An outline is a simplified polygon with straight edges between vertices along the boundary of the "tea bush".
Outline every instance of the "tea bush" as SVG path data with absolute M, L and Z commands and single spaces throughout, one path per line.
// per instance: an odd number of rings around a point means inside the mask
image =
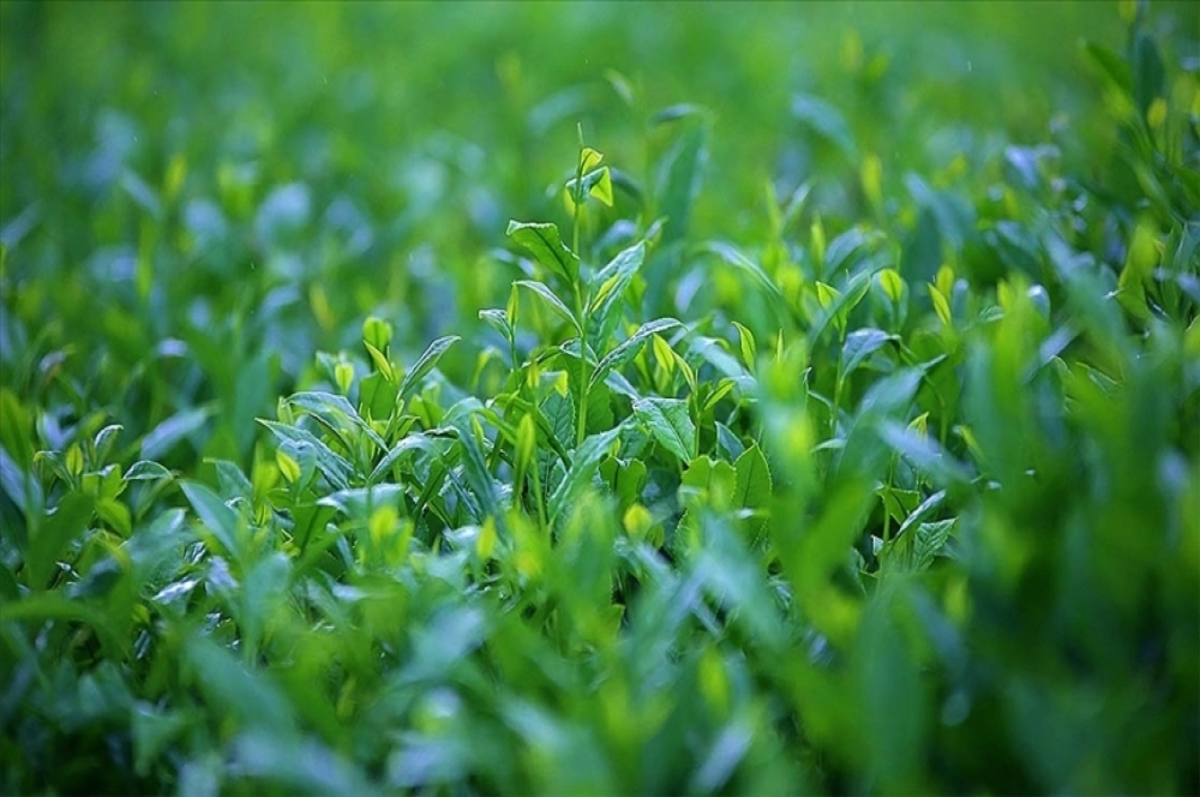
M 7 793 L 991 793 L 1199 793 L 1200 774 L 1200 14 L 1193 5 L 639 5 L 86 6 L 8 3 L 0 6 L 0 307 L 0 788 Z

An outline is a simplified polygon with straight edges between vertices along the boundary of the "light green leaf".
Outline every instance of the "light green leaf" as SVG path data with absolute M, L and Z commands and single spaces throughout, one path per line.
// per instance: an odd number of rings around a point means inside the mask
M 362 341 L 380 352 L 386 352 L 393 335 L 393 327 L 389 322 L 374 316 L 370 316 L 364 321 L 362 329 Z
M 740 352 L 744 363 L 747 369 L 753 374 L 756 368 L 757 350 L 757 346 L 755 338 L 753 334 L 748 328 L 734 320 L 733 325 L 738 331 L 739 337 Z
M 364 341 L 364 346 L 368 353 L 379 375 L 391 383 L 395 383 L 395 369 L 385 354 L 368 342 Z
M 602 153 L 590 147 L 585 147 L 580 151 L 579 167 L 579 171 L 586 174 L 596 168 L 602 162 L 604 157 Z
M 897 303 L 901 300 L 905 287 L 904 281 L 897 270 L 889 268 L 879 272 L 878 277 L 880 284 L 890 301 Z
M 680 493 L 682 503 L 690 507 L 697 501 L 705 503 L 715 509 L 722 511 L 729 509 L 733 503 L 736 490 L 737 477 L 734 468 L 730 463 L 705 456 L 700 456 L 691 460 L 681 478 Z
M 589 195 L 608 207 L 612 207 L 614 202 L 612 182 L 610 171 L 606 166 L 599 170 L 599 178 L 591 187 L 589 191 Z

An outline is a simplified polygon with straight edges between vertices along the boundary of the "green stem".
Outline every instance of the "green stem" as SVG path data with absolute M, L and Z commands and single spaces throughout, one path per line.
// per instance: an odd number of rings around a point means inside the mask
M 539 522 L 543 529 L 549 528 L 545 503 L 540 477 L 539 464 L 535 455 L 531 470 L 531 478 L 533 483 Z
M 843 365 L 841 356 L 839 355 L 835 384 L 835 388 L 831 410 L 830 425 L 830 431 L 831 437 L 836 436 L 838 416 L 844 381 L 842 370 Z
M 577 436 L 576 445 L 581 444 L 586 436 L 586 421 L 590 376 L 587 365 L 588 333 L 587 304 L 582 281 L 581 273 L 572 284 L 575 315 L 580 328 L 580 359 L 580 383 L 578 391 L 577 422 Z M 584 145 L 582 125 L 580 122 L 577 126 L 579 142 L 579 155 L 577 162 L 573 195 L 574 204 L 573 213 L 573 249 L 580 262 L 582 269 L 582 258 L 580 254 L 580 243 L 582 212 L 584 198 L 582 178 L 583 174 L 583 155 Z

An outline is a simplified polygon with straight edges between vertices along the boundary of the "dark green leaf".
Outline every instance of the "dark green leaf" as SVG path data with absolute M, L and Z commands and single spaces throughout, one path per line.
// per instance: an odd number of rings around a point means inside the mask
M 418 360 L 405 375 L 399 387 L 399 396 L 405 400 L 420 386 L 421 381 L 436 366 L 438 361 L 453 344 L 461 340 L 460 336 L 450 335 L 438 339 L 432 342 Z
M 578 280 L 579 270 L 579 258 L 563 244 L 557 226 L 551 223 L 525 223 L 510 221 L 505 234 L 531 253 L 537 262 L 570 284 L 574 284 Z
M 574 452 L 571 465 L 565 477 L 551 496 L 549 507 L 551 521 L 559 519 L 592 481 L 599 467 L 600 461 L 609 454 L 621 431 L 619 427 L 586 438 Z
M 633 409 L 636 417 L 651 433 L 657 442 L 683 462 L 690 462 L 696 455 L 696 429 L 689 413 L 687 402 L 683 400 L 656 398 L 645 398 L 633 403 Z

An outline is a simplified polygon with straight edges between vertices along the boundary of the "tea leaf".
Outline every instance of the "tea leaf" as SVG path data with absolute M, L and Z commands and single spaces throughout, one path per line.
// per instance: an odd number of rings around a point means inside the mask
M 462 339 L 459 335 L 451 335 L 435 339 L 407 372 L 401 381 L 399 389 L 399 397 L 406 399 L 420 386 L 420 381 L 431 372 L 445 352 L 455 343 Z
M 684 462 L 692 460 L 696 454 L 695 426 L 690 416 L 686 401 L 673 399 L 647 398 L 633 402 L 633 409 L 636 417 L 649 430 L 660 445 Z
M 581 328 L 572 311 L 544 284 L 536 281 L 521 280 L 513 283 L 514 285 L 528 289 L 542 300 L 546 306 L 562 319 L 573 327 L 578 334 L 582 334 Z
M 505 234 L 529 251 L 537 262 L 570 284 L 574 284 L 578 280 L 579 270 L 579 258 L 562 243 L 557 226 L 550 223 L 525 223 L 510 221 Z
M 598 470 L 601 459 L 609 454 L 612 447 L 620 435 L 621 426 L 607 431 L 587 437 L 574 452 L 571 464 L 564 478 L 550 498 L 549 507 L 551 521 L 562 519 L 563 515 L 591 483 Z

